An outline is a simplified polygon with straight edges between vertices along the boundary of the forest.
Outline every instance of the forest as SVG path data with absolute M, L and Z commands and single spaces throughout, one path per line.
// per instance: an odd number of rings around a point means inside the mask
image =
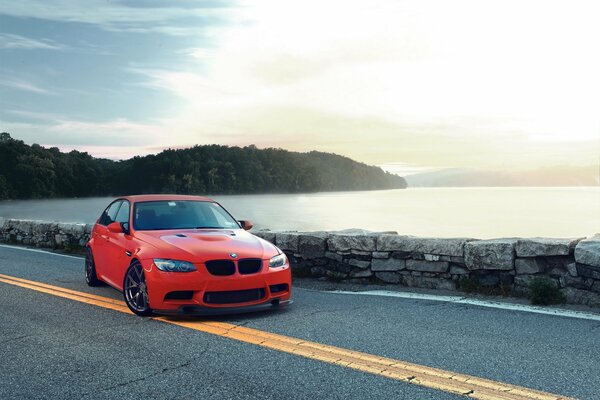
M 364 164 L 339 155 L 314 151 L 302 153 L 273 148 L 259 149 L 252 145 L 244 147 L 216 145 L 205 145 L 182 149 L 169 149 L 153 155 L 139 156 L 119 161 L 92 157 L 89 153 L 77 151 L 62 152 L 56 147 L 48 148 L 35 144 L 29 145 L 12 137 L 4 131 L 0 136 L 0 199 L 59 198 L 155 193 L 208 194 L 295 193 L 304 192 L 389 189 L 406 187 L 406 181 L 400 176 L 385 172 L 381 168 Z

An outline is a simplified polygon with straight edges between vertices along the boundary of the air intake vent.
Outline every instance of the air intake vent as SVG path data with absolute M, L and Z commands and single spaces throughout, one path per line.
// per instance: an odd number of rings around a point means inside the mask
M 261 289 L 255 289 L 236 291 L 207 292 L 204 295 L 204 302 L 212 304 L 228 304 L 241 303 L 255 301 L 259 300 L 265 297 L 265 289 L 259 288 Z
M 261 270 L 262 266 L 262 259 L 242 259 L 238 261 L 238 269 L 240 274 L 252 274 L 257 273 Z
M 289 290 L 289 288 L 287 284 L 279 284 L 275 285 L 270 285 L 269 287 L 271 294 L 287 291 Z
M 172 291 L 174 292 L 170 292 L 165 295 L 164 300 L 191 300 L 193 296 L 194 291 Z
M 210 274 L 218 276 L 224 276 L 233 275 L 235 272 L 235 264 L 230 260 L 212 260 L 205 263 L 207 269 Z

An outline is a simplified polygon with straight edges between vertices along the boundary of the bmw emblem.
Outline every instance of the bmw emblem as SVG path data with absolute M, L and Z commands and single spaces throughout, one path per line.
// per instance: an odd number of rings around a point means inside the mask
M 238 256 L 236 253 L 230 253 L 231 258 L 236 259 Z

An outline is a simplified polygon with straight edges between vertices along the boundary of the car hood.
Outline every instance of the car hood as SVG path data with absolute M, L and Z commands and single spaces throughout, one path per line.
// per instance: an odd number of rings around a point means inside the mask
M 280 252 L 274 245 L 243 230 L 209 229 L 198 230 L 138 231 L 134 234 L 138 239 L 150 245 L 151 249 L 146 248 L 140 251 L 144 258 L 167 258 L 183 260 L 197 263 L 217 259 L 231 259 L 234 252 L 238 259 L 251 258 L 269 259 Z

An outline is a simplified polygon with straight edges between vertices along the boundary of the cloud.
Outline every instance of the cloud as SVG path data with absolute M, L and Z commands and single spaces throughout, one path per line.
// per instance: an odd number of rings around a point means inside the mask
M 0 85 L 30 92 L 49 95 L 47 94 L 53 94 L 53 93 L 33 83 L 29 82 L 19 79 L 13 79 L 7 78 L 1 79 L 0 77 Z
M 62 50 L 67 47 L 49 39 L 43 39 L 39 40 L 15 34 L 5 33 L 0 33 L 0 49 L 32 49 L 55 50 Z
M 443 1 L 413 2 L 381 1 L 373 4 L 356 1 L 336 1 L 324 2 L 308 0 L 300 3 L 270 1 L 248 3 L 240 16 L 253 22 L 231 27 L 219 38 L 219 46 L 210 52 L 210 59 L 198 59 L 198 67 L 182 70 L 136 69 L 146 85 L 184 98 L 186 106 L 170 118 L 178 133 L 177 141 L 191 143 L 202 140 L 275 145 L 304 150 L 314 148 L 348 154 L 360 160 L 378 163 L 400 161 L 433 166 L 473 165 L 498 167 L 519 163 L 531 166 L 563 162 L 596 162 L 600 127 L 598 118 L 600 83 L 600 54 L 590 50 L 596 47 L 600 29 L 592 16 L 598 7 L 594 2 L 582 2 L 582 8 L 576 10 L 561 3 L 508 1 L 487 3 L 465 0 L 453 5 Z M 530 21 L 536 19 L 536 29 L 532 31 Z M 467 19 L 462 10 L 471 10 Z
M 599 6 L 593 1 L 582 0 L 577 8 L 561 2 L 507 0 L 483 2 L 477 0 L 437 1 L 376 1 L 343 0 L 288 2 L 278 1 L 242 2 L 239 8 L 230 10 L 218 3 L 196 9 L 195 2 L 169 3 L 142 2 L 139 8 L 97 0 L 84 4 L 56 0 L 50 7 L 44 2 L 27 0 L 0 6 L 6 14 L 93 24 L 107 30 L 165 33 L 172 36 L 188 34 L 195 29 L 211 29 L 214 36 L 209 47 L 204 38 L 186 38 L 178 55 L 189 54 L 188 60 L 168 69 L 164 59 L 128 67 L 125 71 L 138 75 L 133 84 L 164 93 L 165 113 L 157 120 L 88 122 L 63 118 L 41 129 L 56 136 L 60 129 L 70 133 L 59 140 L 98 146 L 117 140 L 125 146 L 157 147 L 215 143 L 285 147 L 302 151 L 316 149 L 344 154 L 362 161 L 378 164 L 397 162 L 434 167 L 533 167 L 555 164 L 597 162 L 600 126 L 597 113 L 600 108 L 600 54 L 596 51 L 600 29 L 595 19 Z M 78 138 L 76 131 L 100 136 L 94 140 Z M 237 22 L 222 28 L 219 24 L 224 20 Z M 172 107 L 173 96 L 178 97 L 177 107 Z M 111 135 L 102 140 L 102 132 Z
M 204 31 L 210 26 L 219 24 L 223 22 L 228 2 L 208 2 L 203 6 L 201 2 L 169 2 L 168 6 L 152 2 L 144 2 L 137 4 L 118 2 L 108 2 L 104 0 L 89 0 L 85 2 L 75 2 L 67 0 L 21 0 L 17 2 L 3 2 L 0 6 L 0 14 L 23 18 L 34 18 L 54 21 L 83 23 L 95 25 L 107 30 L 144 33 L 155 32 L 171 35 L 187 35 Z
M 38 121 L 34 123 L 30 122 L 16 122 L 5 119 L 0 121 L 0 129 L 13 134 L 17 138 L 29 143 L 42 143 L 55 146 L 86 146 L 91 147 L 104 146 L 137 149 L 141 148 L 140 142 L 141 138 L 147 143 L 155 143 L 157 139 L 164 136 L 165 125 L 159 121 L 145 122 L 138 122 L 125 119 L 116 119 L 101 121 L 92 121 L 72 119 L 66 119 L 57 115 L 58 119 L 53 119 L 53 114 L 37 114 Z
M 178 53 L 181 54 L 185 54 L 199 60 L 203 60 L 210 59 L 211 57 L 211 51 L 205 48 L 199 47 L 194 47 L 192 48 L 187 48 L 179 51 Z

